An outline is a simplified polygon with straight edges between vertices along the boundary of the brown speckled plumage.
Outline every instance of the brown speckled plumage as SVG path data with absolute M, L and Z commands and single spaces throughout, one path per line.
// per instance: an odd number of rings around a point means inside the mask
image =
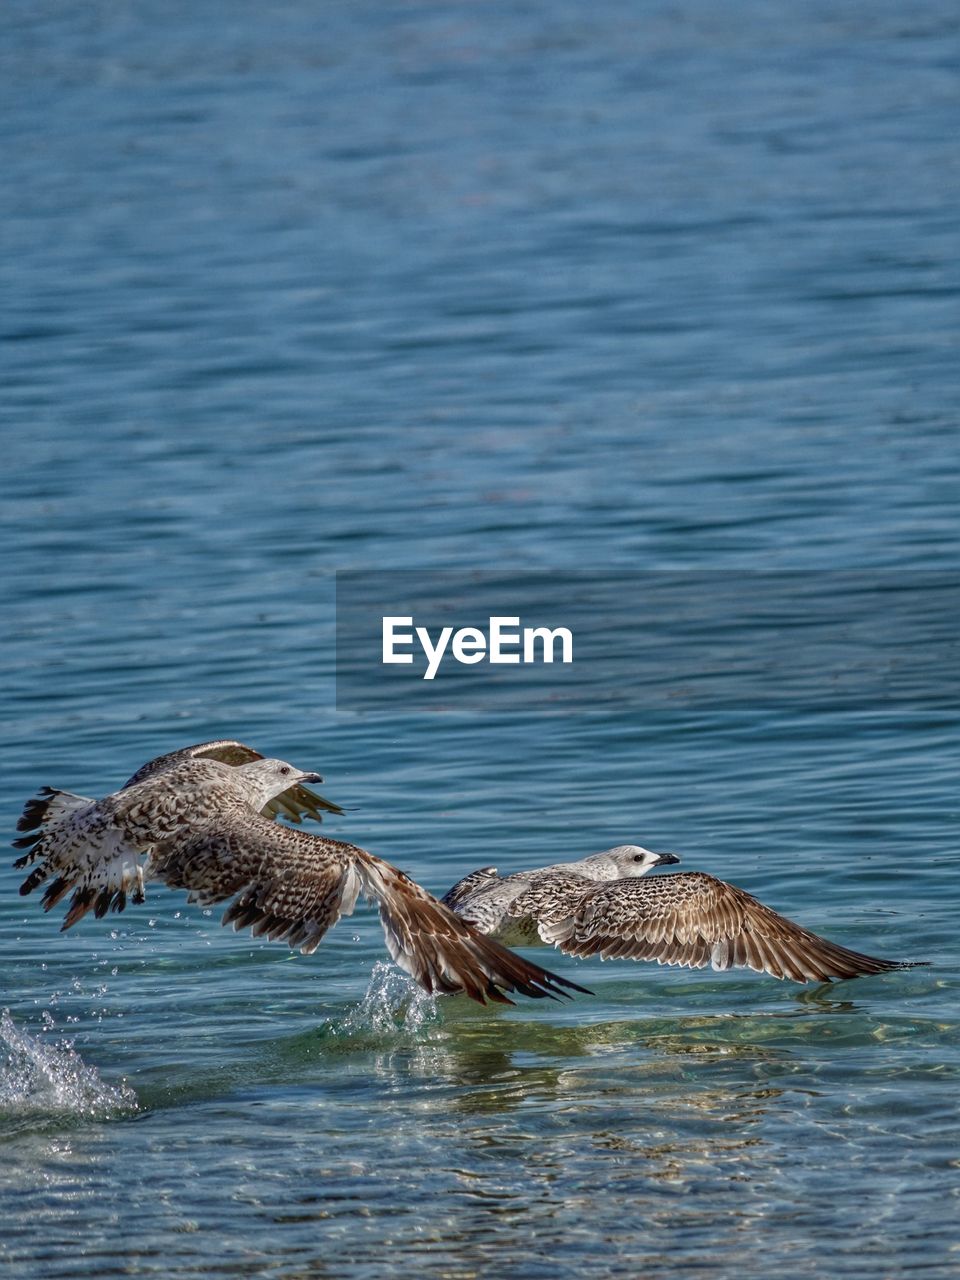
M 798 982 L 823 981 L 875 974 L 903 967 L 902 963 L 878 958 L 847 949 L 817 935 L 773 911 L 746 892 L 703 872 L 689 872 L 597 885 L 583 896 L 572 913 L 554 912 L 543 921 L 545 937 L 569 955 L 656 961 L 660 964 L 699 968 L 709 965 L 716 970 L 743 967 Z
M 142 902 L 145 881 L 156 880 L 187 890 L 191 900 L 206 904 L 229 902 L 222 921 L 310 953 L 340 916 L 351 914 L 360 893 L 378 904 L 390 955 L 428 991 L 467 994 L 477 1001 L 506 1001 L 505 990 L 538 997 L 581 988 L 512 953 L 474 929 L 394 867 L 357 846 L 286 827 L 272 819 L 281 811 L 297 821 L 320 805 L 336 810 L 302 785 L 320 779 L 234 742 L 224 741 L 187 748 L 147 763 L 118 791 L 98 801 L 47 789 L 26 806 L 17 829 L 28 833 L 15 843 L 29 850 L 15 865 L 36 864 L 20 888 L 26 894 L 51 877 L 42 904 L 47 910 L 74 891 L 63 927 L 68 928 L 92 909 L 97 916 L 125 907 L 128 895 Z
M 643 875 L 659 864 L 677 861 L 675 855 L 654 853 L 634 845 L 624 845 L 572 862 L 556 864 L 500 877 L 492 866 L 467 874 L 448 891 L 443 900 L 482 931 L 508 946 L 544 946 L 541 923 L 545 916 L 572 911 L 580 899 L 596 882 Z
M 742 967 L 803 983 L 875 974 L 910 965 L 852 951 L 821 937 L 782 916 L 742 890 L 705 873 L 693 872 L 644 877 L 654 864 L 637 864 L 627 851 L 635 846 L 623 846 L 575 863 L 555 865 L 506 877 L 463 878 L 447 895 L 461 914 L 478 928 L 508 945 L 554 945 L 569 955 L 656 961 L 660 964 L 720 970 Z
M 180 762 L 200 758 L 209 758 L 235 767 L 264 758 L 263 754 L 236 740 L 215 740 L 189 746 L 157 757 L 147 762 L 124 784 L 124 789 L 133 786 L 169 769 Z M 305 816 L 321 823 L 323 811 L 340 815 L 344 814 L 344 809 L 302 785 L 298 785 L 269 801 L 262 811 L 269 817 L 282 817 L 299 824 Z

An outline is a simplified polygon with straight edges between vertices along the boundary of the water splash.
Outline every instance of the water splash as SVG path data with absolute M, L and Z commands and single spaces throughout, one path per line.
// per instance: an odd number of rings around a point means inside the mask
M 45 1042 L 17 1026 L 6 1008 L 0 1015 L 0 1116 L 40 1114 L 68 1114 L 96 1119 L 136 1110 L 138 1106 L 136 1094 L 126 1083 L 106 1084 L 95 1068 L 85 1063 L 68 1039 L 53 1043 Z
M 335 1026 L 336 1033 L 349 1035 L 372 1031 L 378 1034 L 387 1034 L 401 1032 L 415 1034 L 440 1021 L 437 998 L 424 991 L 405 974 L 389 963 L 376 962 L 364 998 Z

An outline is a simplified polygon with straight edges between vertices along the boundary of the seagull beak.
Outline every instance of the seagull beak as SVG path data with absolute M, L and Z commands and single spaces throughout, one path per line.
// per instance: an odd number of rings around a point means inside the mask
M 299 781 L 302 783 L 323 783 L 324 779 L 321 774 L 309 772 L 311 773 L 304 773 Z
M 671 853 L 662 853 L 659 854 L 655 865 L 667 865 L 680 863 L 681 859 L 678 855 Z

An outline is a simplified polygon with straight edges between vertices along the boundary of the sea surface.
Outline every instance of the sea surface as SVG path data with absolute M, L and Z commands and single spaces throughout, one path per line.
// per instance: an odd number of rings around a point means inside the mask
M 145 906 L 61 933 L 7 866 L 0 879 L 0 1260 L 19 1278 L 264 1276 L 279 1280 L 647 1277 L 948 1278 L 960 1267 L 958 733 L 955 593 L 935 588 L 958 570 L 958 9 L 944 0 L 813 3 L 305 3 L 9 3 L 0 17 L 3 626 L 0 630 L 3 831 L 41 784 L 101 796 L 158 751 L 229 735 L 326 774 L 325 792 L 347 809 L 323 829 L 386 856 L 438 893 L 475 865 L 520 869 L 630 841 L 680 853 L 684 865 L 726 877 L 812 928 L 859 949 L 931 965 L 827 987 L 538 954 L 595 994 L 491 1009 L 419 995 L 389 966 L 369 908 L 341 923 L 311 958 L 228 932 L 178 895 L 153 887 Z M 696 574 L 702 600 L 739 599 L 712 646 L 724 698 L 644 699 L 622 666 L 572 668 L 574 700 L 497 699 L 336 699 L 335 572 L 344 570 L 495 572 L 522 606 L 526 573 Z M 920 677 L 889 698 L 874 669 L 840 699 L 831 668 L 808 663 L 789 697 L 757 696 L 756 669 L 781 671 L 802 619 L 778 630 L 751 596 L 752 573 L 811 572 L 847 670 L 857 671 L 863 637 L 842 627 L 861 575 L 902 614 L 903 588 L 923 593 L 899 654 Z M 648 610 L 662 673 L 691 651 L 681 617 Z

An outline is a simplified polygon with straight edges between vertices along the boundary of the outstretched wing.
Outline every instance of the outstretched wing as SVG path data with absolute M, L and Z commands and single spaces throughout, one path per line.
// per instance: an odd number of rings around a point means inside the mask
M 576 910 L 562 919 L 540 925 L 543 937 L 571 955 L 635 959 L 693 968 L 711 965 L 716 971 L 742 967 L 803 983 L 879 973 L 905 965 L 855 952 L 820 937 L 778 914 L 739 888 L 704 873 L 694 872 L 605 882 L 584 896 Z
M 238 741 L 232 740 L 214 740 L 192 745 L 155 757 L 144 764 L 127 780 L 122 789 L 138 784 L 171 768 L 187 760 L 198 758 L 211 758 L 232 766 L 238 766 L 264 757 L 261 753 Z
M 124 785 L 124 789 L 170 769 L 185 760 L 201 757 L 211 758 L 235 767 L 264 757 L 261 753 L 236 740 L 215 740 L 190 746 L 157 757 L 144 764 Z M 295 823 L 300 823 L 305 816 L 321 823 L 323 811 L 341 815 L 345 810 L 302 785 L 297 785 L 271 800 L 262 811 L 269 818 L 282 816 Z
M 150 862 L 150 875 L 189 892 L 191 899 L 207 905 L 230 900 L 222 922 L 286 944 L 307 954 L 314 951 L 329 928 L 354 909 L 360 892 L 378 903 L 387 945 L 393 959 L 429 992 L 464 992 L 479 1002 L 508 1000 L 503 991 L 517 991 L 529 996 L 562 995 L 564 987 L 586 990 L 517 956 L 476 931 L 399 870 L 358 847 L 283 827 L 258 818 L 155 851 Z

